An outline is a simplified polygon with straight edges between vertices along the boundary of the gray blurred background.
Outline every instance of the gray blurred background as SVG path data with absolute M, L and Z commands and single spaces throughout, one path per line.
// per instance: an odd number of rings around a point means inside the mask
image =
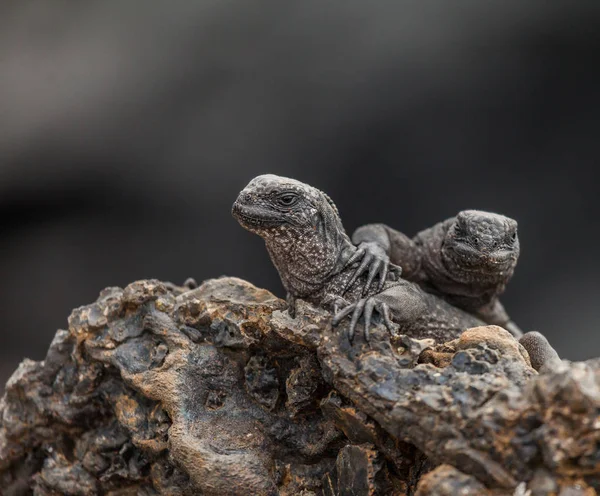
M 468 207 L 502 212 L 519 220 L 522 254 L 517 272 L 505 295 L 504 304 L 522 328 L 542 330 L 565 358 L 579 359 L 600 355 L 599 260 L 600 2 L 459 1 L 274 1 L 214 0 L 40 2 L 8 0 L 0 5 L 0 384 L 24 357 L 41 359 L 56 329 L 64 327 L 71 308 L 93 301 L 101 288 L 153 277 L 181 283 L 187 276 L 203 279 L 224 274 L 243 277 L 282 296 L 281 284 L 259 238 L 244 231 L 230 216 L 230 207 L 240 189 L 255 175 L 268 172 L 295 177 L 326 190 L 337 203 L 349 233 L 362 223 L 382 221 L 411 234 Z

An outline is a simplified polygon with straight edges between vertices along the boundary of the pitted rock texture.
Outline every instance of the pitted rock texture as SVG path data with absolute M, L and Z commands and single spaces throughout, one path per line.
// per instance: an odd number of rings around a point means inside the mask
M 329 314 L 299 301 L 297 319 L 290 319 L 282 300 L 237 278 L 209 279 L 195 290 L 151 280 L 102 291 L 96 303 L 73 310 L 67 330 L 58 331 L 43 362 L 24 361 L 8 382 L 0 407 L 0 495 L 278 495 L 527 494 L 593 494 L 600 485 L 600 361 L 567 364 L 558 371 L 538 376 L 529 365 L 527 355 L 506 332 L 492 326 L 468 330 L 460 339 L 432 348 L 428 340 L 389 337 L 383 329 L 375 329 L 371 345 L 359 340 L 351 347 L 343 329 L 331 329 Z

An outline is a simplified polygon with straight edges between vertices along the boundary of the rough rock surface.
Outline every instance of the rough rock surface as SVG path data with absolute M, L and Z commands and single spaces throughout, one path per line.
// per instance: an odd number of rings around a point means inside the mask
M 0 407 L 0 493 L 4 495 L 323 495 L 570 494 L 590 495 L 600 487 L 600 360 L 568 364 L 551 373 L 538 376 L 530 366 L 527 354 L 504 330 L 491 326 L 469 330 L 456 340 L 430 349 L 432 342 L 401 337 L 390 342 L 385 330 L 375 329 L 370 346 L 359 338 L 351 347 L 343 329 L 332 329 L 327 313 L 300 302 L 296 320 L 289 318 L 282 300 L 237 278 L 212 279 L 193 290 L 149 280 L 103 291 L 96 303 L 76 309 L 70 317 L 68 330 L 58 331 L 43 362 L 24 361 L 9 380 Z

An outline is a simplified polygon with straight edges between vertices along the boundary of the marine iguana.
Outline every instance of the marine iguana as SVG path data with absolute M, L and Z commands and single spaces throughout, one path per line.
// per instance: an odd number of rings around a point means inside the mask
M 486 323 L 504 327 L 517 337 L 523 336 L 521 330 L 512 322 L 498 298 L 513 275 L 520 251 L 516 221 L 502 215 L 475 210 L 463 210 L 457 215 L 420 232 L 412 239 L 384 224 L 371 224 L 360 227 L 353 233 L 352 240 L 359 247 L 358 257 L 362 260 L 350 283 L 364 273 L 368 273 L 365 292 L 379 274 L 379 285 L 387 278 L 389 262 L 402 266 L 402 278 L 418 283 L 425 291 L 440 296 L 453 305 L 475 315 Z
M 295 300 L 299 298 L 333 311 L 333 324 L 338 325 L 343 319 L 352 314 L 347 336 L 352 341 L 359 318 L 364 320 L 365 337 L 368 341 L 373 314 L 376 310 L 391 334 L 395 334 L 394 321 L 403 334 L 420 339 L 433 338 L 438 342 L 451 341 L 467 328 L 483 325 L 482 321 L 436 296 L 426 292 L 416 284 L 402 279 L 392 280 L 387 276 L 380 288 L 369 286 L 363 298 L 366 274 L 361 275 L 352 282 L 358 263 L 358 249 L 349 239 L 343 227 L 339 213 L 332 200 L 323 192 L 299 181 L 273 175 L 263 175 L 255 178 L 241 191 L 232 208 L 232 214 L 244 228 L 262 237 L 287 293 L 290 315 L 295 316 Z M 556 353 L 540 334 L 531 337 L 529 348 L 538 354 L 537 363 L 543 364 L 547 356 L 555 357 Z M 340 304 L 346 305 L 340 311 Z

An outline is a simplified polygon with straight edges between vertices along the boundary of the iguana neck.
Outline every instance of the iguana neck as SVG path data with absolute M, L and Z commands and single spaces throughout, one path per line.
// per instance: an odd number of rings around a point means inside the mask
M 277 230 L 276 235 L 272 236 L 265 240 L 266 246 L 272 260 L 279 273 L 286 291 L 295 297 L 312 300 L 321 298 L 320 294 L 325 286 L 338 274 L 343 270 L 347 261 L 356 250 L 343 229 L 338 227 L 337 222 L 322 220 L 314 230 L 297 230 L 294 226 L 286 225 Z

